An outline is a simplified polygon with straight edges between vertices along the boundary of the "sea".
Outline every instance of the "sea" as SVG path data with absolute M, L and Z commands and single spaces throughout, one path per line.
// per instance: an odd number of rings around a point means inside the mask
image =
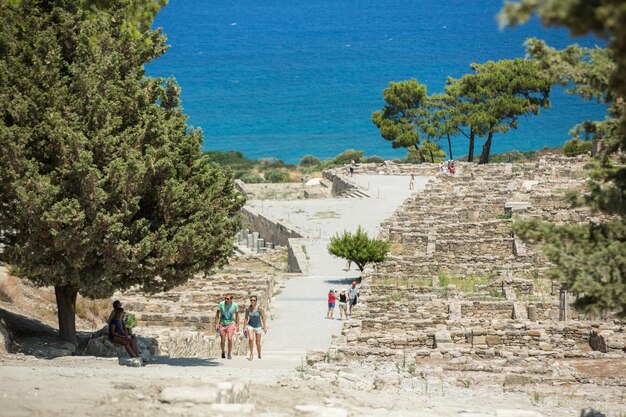
M 602 43 L 593 37 L 572 38 L 565 29 L 543 27 L 536 19 L 516 28 L 500 29 L 496 16 L 502 6 L 501 0 L 410 0 L 402 2 L 383 0 L 172 0 L 156 17 L 154 27 L 161 27 L 168 39 L 169 51 L 146 67 L 149 76 L 174 77 L 182 89 L 182 105 L 191 125 L 203 129 L 205 150 L 238 150 L 250 158 L 274 157 L 289 163 L 298 163 L 305 154 L 323 159 L 331 158 L 347 149 L 363 150 L 367 156 L 377 155 L 386 158 L 399 158 L 406 155 L 405 149 L 392 149 L 391 143 L 383 139 L 371 121 L 371 114 L 383 106 L 382 92 L 390 82 L 414 78 L 428 87 L 428 94 L 442 92 L 448 77 L 458 77 L 471 72 L 470 64 L 525 56 L 524 41 L 532 37 L 543 39 L 550 45 L 561 49 L 572 42 L 591 47 Z M 494 136 L 492 153 L 560 146 L 569 138 L 569 130 L 579 121 L 603 119 L 607 111 L 603 105 L 582 100 L 557 87 L 551 95 L 551 107 L 537 116 L 523 117 L 518 129 Z M 452 139 L 454 158 L 467 154 L 468 139 L 460 136 Z M 479 154 L 483 140 L 478 140 L 475 151 Z M 447 151 L 447 141 L 440 146 Z

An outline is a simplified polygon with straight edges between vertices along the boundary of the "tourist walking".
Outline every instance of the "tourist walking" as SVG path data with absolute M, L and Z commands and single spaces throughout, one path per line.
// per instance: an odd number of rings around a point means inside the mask
M 233 297 L 230 293 L 225 296 L 224 301 L 220 302 L 216 311 L 215 320 L 216 332 L 219 332 L 222 358 L 232 359 L 232 341 L 234 333 L 239 331 L 239 313 L 237 304 L 232 301 Z M 225 346 L 226 337 L 228 340 L 228 354 L 226 357 Z
M 348 319 L 347 318 L 347 292 L 344 288 L 339 295 L 339 302 L 340 320 Z
M 256 341 L 257 353 L 259 359 L 261 359 L 261 332 L 266 333 L 267 331 L 267 327 L 264 309 L 259 305 L 257 296 L 250 296 L 250 304 L 245 313 L 244 321 L 246 324 L 246 334 L 249 340 L 249 353 L 248 360 L 253 360 L 253 355 L 254 341 Z
M 351 268 L 352 261 L 348 259 L 346 262 L 346 264 L 345 271 L 349 271 Z
M 336 298 L 335 296 L 335 292 L 331 289 L 328 294 L 328 309 L 326 319 L 333 319 Z
M 352 177 L 354 173 L 355 169 L 355 161 L 351 159 L 349 167 L 350 177 Z
M 115 310 L 114 317 L 109 326 L 109 340 L 117 344 L 123 345 L 130 356 L 134 358 L 138 357 L 139 353 L 137 345 L 137 340 L 130 335 L 126 330 L 123 324 L 124 314 L 124 309 L 120 307 Z
M 351 286 L 348 291 L 348 296 L 349 304 L 348 315 L 351 316 L 352 312 L 353 306 L 357 304 L 358 296 L 358 291 L 356 287 L 357 283 L 356 281 L 353 281 Z
M 409 183 L 409 190 L 413 190 L 414 188 L 415 177 L 414 174 L 411 174 L 411 175 Z
M 448 165 L 448 170 L 450 174 L 455 174 L 456 168 L 454 162 L 451 160 Z

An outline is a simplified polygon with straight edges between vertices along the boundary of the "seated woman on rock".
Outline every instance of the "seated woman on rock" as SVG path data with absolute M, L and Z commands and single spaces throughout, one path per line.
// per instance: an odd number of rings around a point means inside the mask
M 136 338 L 134 338 L 128 333 L 123 324 L 124 314 L 125 316 L 124 309 L 120 307 L 116 309 L 114 317 L 109 326 L 109 340 L 117 344 L 123 345 L 130 356 L 134 358 L 139 356 L 138 351 Z

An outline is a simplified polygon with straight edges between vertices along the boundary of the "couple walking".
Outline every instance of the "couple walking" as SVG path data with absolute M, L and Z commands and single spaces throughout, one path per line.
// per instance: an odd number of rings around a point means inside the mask
M 216 332 L 219 332 L 222 358 L 232 359 L 232 341 L 234 333 L 239 331 L 239 316 L 238 305 L 233 301 L 233 297 L 230 293 L 225 296 L 224 301 L 220 302 L 216 311 L 215 320 Z M 246 308 L 244 320 L 245 325 L 244 336 L 249 339 L 249 353 L 248 360 L 253 360 L 253 355 L 254 341 L 256 341 L 257 353 L 259 359 L 261 359 L 261 333 L 267 333 L 267 327 L 264 309 L 258 304 L 258 296 L 250 296 L 250 305 Z M 226 356 L 225 346 L 227 338 L 228 340 L 228 353 Z

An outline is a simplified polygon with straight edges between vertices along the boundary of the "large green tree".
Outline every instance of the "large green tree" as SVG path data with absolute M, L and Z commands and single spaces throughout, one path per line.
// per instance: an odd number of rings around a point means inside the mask
M 518 127 L 521 116 L 531 114 L 538 114 L 539 110 L 550 105 L 549 98 L 551 83 L 549 79 L 539 71 L 539 66 L 537 62 L 520 58 L 512 60 L 490 61 L 484 64 L 472 64 L 471 68 L 476 72 L 465 75 L 459 79 L 449 79 L 446 91 L 456 102 L 456 114 L 466 116 L 457 123 L 467 126 L 470 130 L 470 135 L 474 133 L 487 138 L 483 146 L 479 163 L 483 164 L 488 163 L 494 134 L 507 132 Z M 473 135 L 470 139 L 470 146 L 469 155 L 473 157 Z
M 390 243 L 385 241 L 374 238 L 370 239 L 365 231 L 359 226 L 354 234 L 346 231 L 342 234 L 337 234 L 332 237 L 328 248 L 329 254 L 349 260 L 355 263 L 362 273 L 368 263 L 377 262 L 381 262 L 385 260 L 390 248 Z
M 391 142 L 393 148 L 406 148 L 410 156 L 417 156 L 418 160 L 434 162 L 442 160 L 445 155 L 438 146 L 431 138 L 439 138 L 430 127 L 432 107 L 427 94 L 427 87 L 414 79 L 389 83 L 389 87 L 383 91 L 383 98 L 386 103 L 381 110 L 375 111 L 372 115 L 372 121 L 378 128 L 383 138 Z M 422 136 L 426 136 L 426 140 L 420 143 Z
M 573 35 L 594 34 L 606 40 L 606 50 L 591 50 L 573 46 L 558 52 L 539 41 L 528 41 L 529 52 L 535 56 L 545 72 L 563 84 L 574 83 L 574 92 L 588 98 L 600 99 L 608 105 L 609 116 L 606 120 L 592 122 L 593 128 L 602 142 L 601 150 L 590 173 L 589 190 L 583 198 L 571 198 L 575 204 L 587 204 L 595 211 L 604 214 L 606 220 L 600 223 L 587 223 L 575 225 L 557 225 L 544 222 L 519 220 L 514 223 L 515 232 L 527 240 L 541 243 L 544 254 L 556 265 L 552 273 L 572 290 L 581 293 L 575 304 L 580 310 L 594 312 L 614 311 L 626 318 L 626 159 L 626 24 L 626 3 L 620 0 L 600 0 L 596 1 L 578 0 L 523 0 L 508 3 L 499 17 L 504 25 L 522 24 L 535 13 L 545 25 L 568 27 Z
M 143 65 L 165 52 L 164 36 L 158 31 L 145 30 L 133 33 L 124 24 L 130 3 L 121 1 L 106 10 L 85 7 L 85 3 L 73 0 L 22 0 L 13 5 L 3 2 L 0 9 L 0 222 L 0 238 L 5 247 L 3 255 L 21 275 L 42 286 L 54 285 L 57 300 L 60 337 L 75 343 L 75 303 L 78 292 L 88 297 L 109 297 L 115 290 L 136 287 L 148 292 L 165 291 L 190 279 L 194 274 L 223 264 L 233 249 L 233 236 L 240 224 L 237 214 L 244 201 L 235 191 L 231 173 L 208 161 L 201 153 L 202 132 L 190 128 L 180 106 L 179 88 L 174 81 L 145 77 Z

